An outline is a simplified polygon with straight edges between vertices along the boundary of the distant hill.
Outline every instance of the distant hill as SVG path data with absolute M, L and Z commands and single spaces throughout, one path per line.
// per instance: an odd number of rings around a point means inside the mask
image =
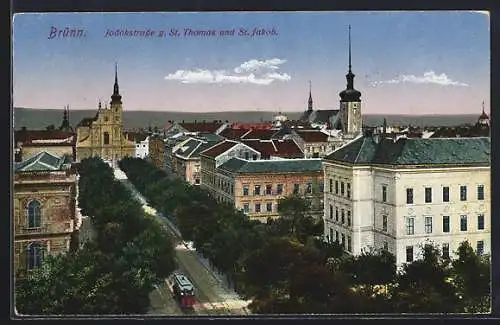
M 219 120 L 233 122 L 251 122 L 272 121 L 275 112 L 268 111 L 213 112 L 205 113 L 168 112 L 155 111 L 124 111 L 124 123 L 126 129 L 132 129 L 151 126 L 163 127 L 169 120 L 178 121 L 208 121 Z M 475 123 L 479 115 L 427 115 L 423 116 L 401 115 L 364 115 L 363 118 L 365 124 L 374 126 L 382 124 L 384 117 L 389 125 L 406 125 L 423 126 L 438 125 L 443 126 L 458 125 L 468 123 Z M 16 130 L 25 127 L 28 129 L 43 129 L 49 125 L 53 124 L 57 129 L 61 123 L 64 110 L 52 109 L 14 108 L 14 127 Z M 73 127 L 85 117 L 90 117 L 95 116 L 97 110 L 72 110 L 70 113 L 70 122 Z M 290 119 L 298 119 L 303 112 L 282 112 Z

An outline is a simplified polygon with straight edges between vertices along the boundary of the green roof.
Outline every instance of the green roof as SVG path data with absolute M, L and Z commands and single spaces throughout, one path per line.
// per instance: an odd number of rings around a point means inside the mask
M 491 161 L 491 141 L 489 137 L 453 138 L 402 138 L 396 141 L 388 138 L 383 138 L 377 143 L 374 137 L 362 137 L 350 143 L 334 152 L 324 159 L 361 165 L 372 164 L 403 165 L 453 165 L 476 164 L 489 164 Z
M 218 167 L 227 171 L 238 173 L 289 173 L 312 172 L 318 172 L 322 170 L 322 163 L 321 159 L 291 159 L 269 160 L 253 160 L 249 161 L 238 158 L 233 158 Z
M 21 162 L 15 164 L 14 168 L 15 172 L 20 172 L 43 171 L 53 171 L 66 169 L 71 163 L 71 158 L 67 156 L 58 157 L 51 154 L 47 152 L 41 152 Z

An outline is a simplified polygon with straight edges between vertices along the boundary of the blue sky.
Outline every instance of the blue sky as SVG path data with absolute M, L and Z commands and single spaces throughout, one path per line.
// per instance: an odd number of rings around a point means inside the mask
M 118 62 L 119 81 L 125 110 L 196 111 L 246 110 L 302 111 L 306 108 L 310 79 L 315 109 L 336 109 L 339 105 L 339 92 L 345 88 L 348 59 L 348 25 L 351 25 L 353 71 L 356 75 L 354 87 L 362 92 L 363 112 L 369 114 L 463 114 L 480 112 L 483 99 L 488 112 L 490 92 L 490 42 L 488 16 L 480 12 L 319 12 L 217 13 L 56 13 L 15 15 L 13 26 L 13 61 L 14 107 L 61 108 L 68 103 L 74 109 L 94 109 L 100 99 L 107 102 L 112 92 L 114 76 L 114 62 Z M 152 30 L 157 34 L 152 37 L 104 37 L 107 30 Z M 48 38 L 52 25 L 61 31 L 66 27 L 85 30 L 85 36 L 80 38 L 62 37 Z M 184 28 L 195 30 L 235 30 L 235 36 L 184 36 Z M 252 36 L 237 36 L 241 27 L 251 33 L 254 28 L 274 29 L 278 35 Z M 178 29 L 182 36 L 174 37 L 167 36 L 171 29 Z M 156 36 L 160 30 L 165 31 L 166 37 Z

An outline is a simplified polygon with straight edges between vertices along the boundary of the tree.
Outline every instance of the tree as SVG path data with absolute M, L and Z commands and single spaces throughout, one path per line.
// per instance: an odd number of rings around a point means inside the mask
M 284 198 L 279 199 L 278 206 L 278 211 L 281 217 L 286 220 L 289 224 L 289 233 L 296 238 L 303 241 L 304 239 L 303 224 L 302 224 L 308 215 L 309 210 L 310 206 L 310 201 L 307 200 L 296 195 L 292 195 L 292 196 Z
M 452 262 L 453 270 L 453 281 L 461 298 L 464 311 L 474 313 L 490 311 L 491 295 L 491 285 L 490 276 L 491 268 L 489 256 L 478 256 L 470 245 L 468 241 L 463 241 L 457 249 L 458 258 Z

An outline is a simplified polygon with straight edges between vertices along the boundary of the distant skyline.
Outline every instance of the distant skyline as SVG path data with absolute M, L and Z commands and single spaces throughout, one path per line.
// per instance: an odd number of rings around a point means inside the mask
M 339 109 L 339 92 L 346 87 L 345 75 L 348 69 L 348 25 L 351 25 L 352 53 L 352 69 L 355 75 L 354 85 L 362 94 L 362 114 L 480 114 L 484 100 L 486 112 L 490 113 L 490 50 L 489 15 L 479 12 L 454 11 L 430 12 L 325 12 L 125 13 L 67 13 L 15 14 L 13 25 L 13 107 L 62 109 L 68 103 L 72 109 L 97 109 L 99 100 L 108 104 L 113 89 L 115 61 L 118 65 L 118 76 L 124 110 L 204 112 L 229 111 L 304 111 L 307 107 L 310 80 L 315 109 Z M 149 31 L 145 36 L 116 35 L 118 30 Z M 234 35 L 219 35 L 220 31 L 234 30 Z M 71 33 L 60 33 L 66 27 L 76 30 Z M 267 35 L 249 35 L 262 29 Z M 165 36 L 158 36 L 160 30 L 166 31 Z M 172 29 L 177 29 L 177 36 L 172 36 Z

